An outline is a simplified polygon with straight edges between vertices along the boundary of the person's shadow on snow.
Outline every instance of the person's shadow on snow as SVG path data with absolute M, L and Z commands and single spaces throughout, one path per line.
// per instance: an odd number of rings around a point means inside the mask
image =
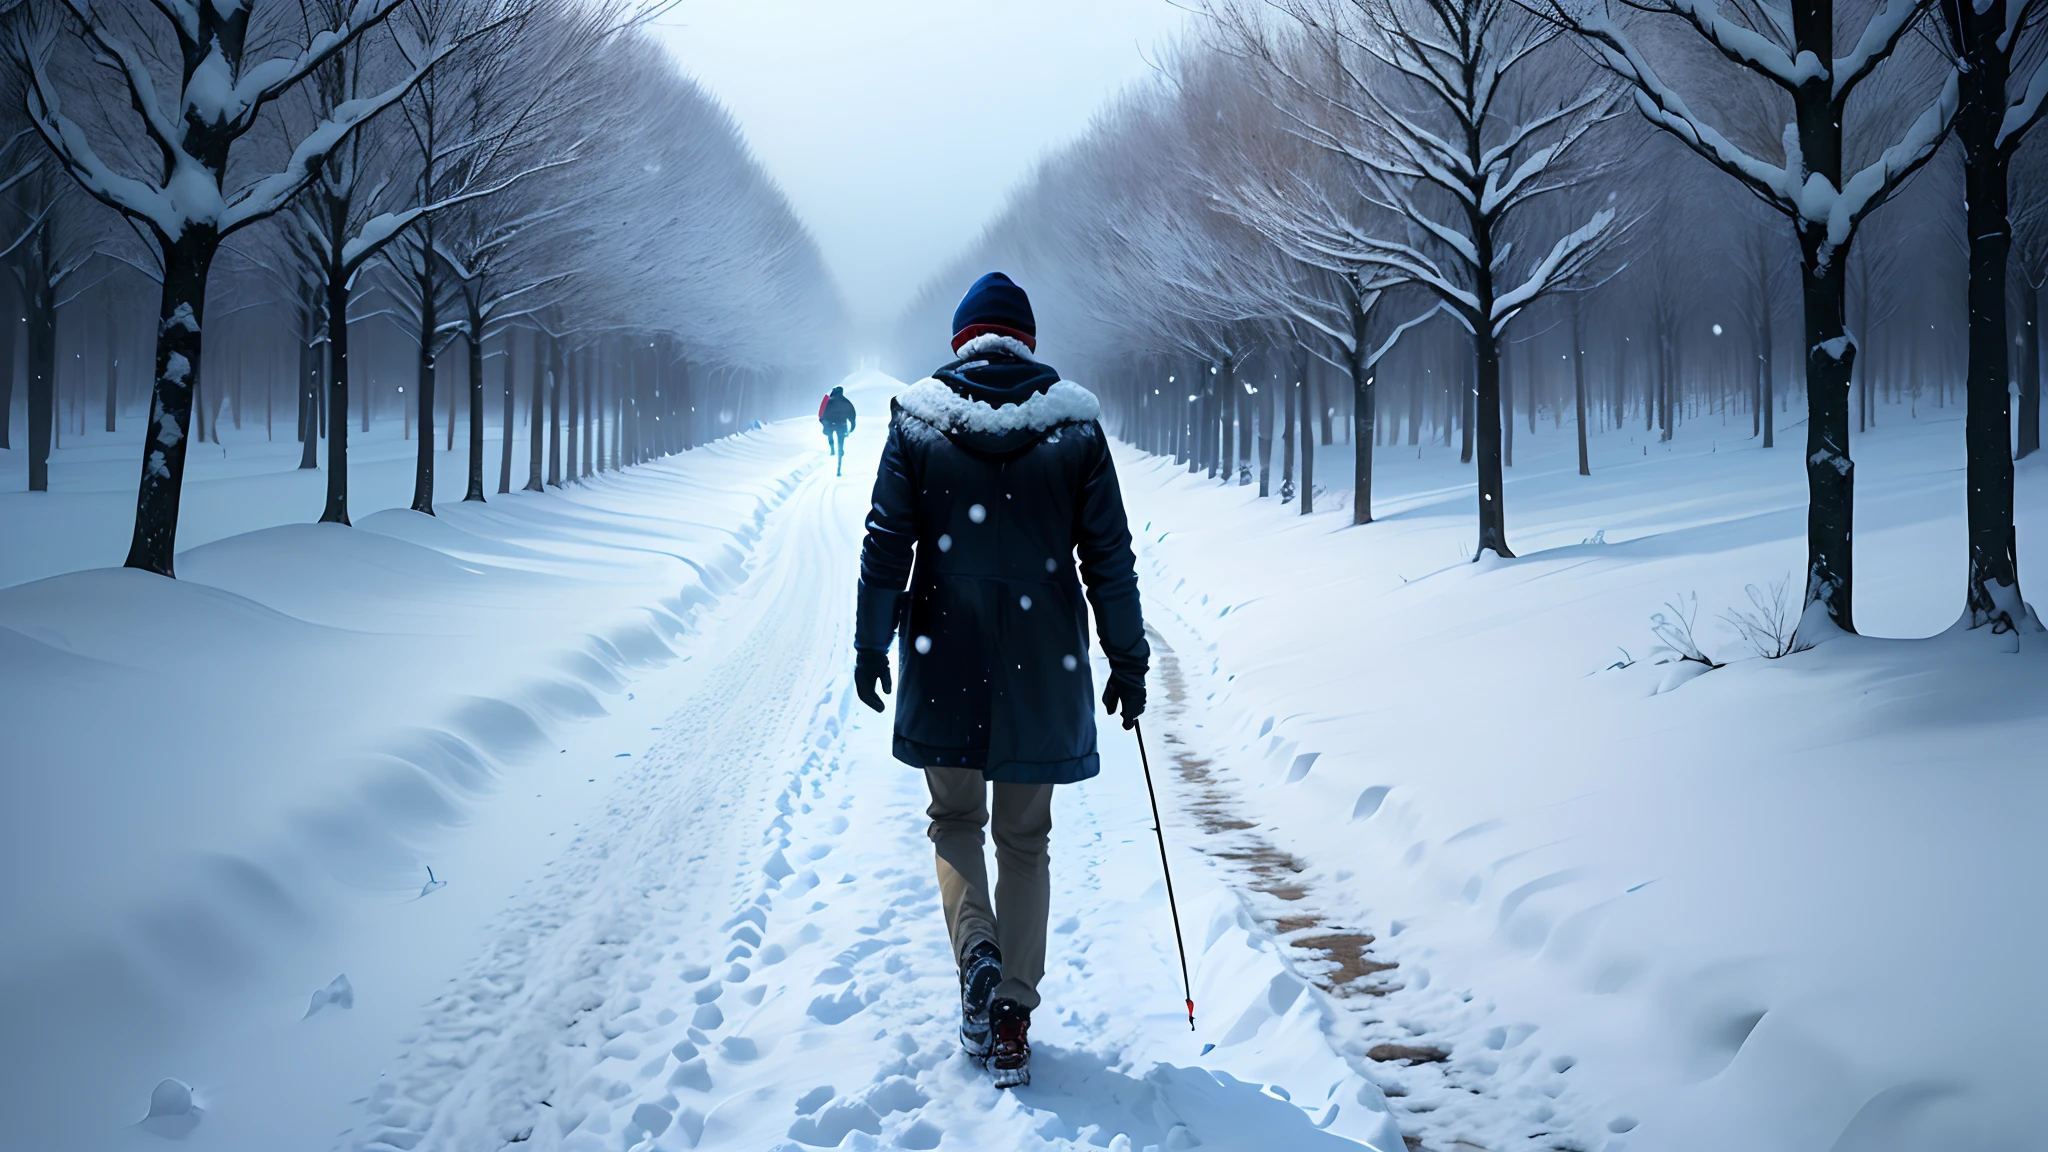
M 1215 1152 L 1332 1152 L 1369 1147 L 1321 1130 L 1335 1120 L 1340 1109 L 1363 1107 L 1349 1100 L 1324 1102 L 1312 1112 L 1249 1083 L 1204 1068 L 1157 1065 L 1140 1078 L 1112 1069 L 1099 1055 L 1048 1046 L 1034 1046 L 1031 1085 L 1010 1090 L 1019 1103 L 1048 1117 L 1038 1131 L 1048 1139 L 1105 1144 L 1120 1132 L 1128 1137 L 1131 1148 L 1176 1149 L 1198 1147 Z

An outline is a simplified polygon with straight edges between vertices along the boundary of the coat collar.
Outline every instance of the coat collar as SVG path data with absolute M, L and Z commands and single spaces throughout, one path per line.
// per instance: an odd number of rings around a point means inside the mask
M 926 378 L 908 387 L 896 400 L 902 410 L 942 431 L 999 435 L 1018 432 L 1041 432 L 1063 423 L 1099 420 L 1101 406 L 1095 394 L 1070 381 L 1061 381 L 1019 403 L 993 407 L 984 401 L 968 398 L 938 379 Z

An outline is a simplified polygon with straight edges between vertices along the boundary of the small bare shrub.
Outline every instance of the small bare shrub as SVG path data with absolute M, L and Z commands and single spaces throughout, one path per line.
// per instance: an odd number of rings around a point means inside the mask
M 1752 607 L 1748 610 L 1729 610 L 1722 618 L 1733 627 L 1744 643 L 1759 655 L 1767 659 L 1777 659 L 1808 647 L 1795 639 L 1799 615 L 1792 593 L 1792 577 L 1789 573 L 1765 590 L 1754 584 L 1747 585 L 1745 590 Z
M 1722 666 L 1705 654 L 1693 633 L 1698 611 L 1697 594 L 1686 594 L 1666 603 L 1664 611 L 1651 616 L 1651 629 L 1660 644 L 1653 651 L 1665 654 L 1668 659 L 1659 659 L 1656 663 L 1697 662 L 1711 669 Z

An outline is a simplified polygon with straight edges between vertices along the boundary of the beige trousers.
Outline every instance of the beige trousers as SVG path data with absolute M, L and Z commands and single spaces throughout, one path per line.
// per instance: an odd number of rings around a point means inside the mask
M 1044 972 L 1050 889 L 1048 845 L 1053 785 L 987 784 L 983 773 L 975 769 L 935 767 L 925 769 L 930 796 L 928 835 L 935 846 L 937 872 L 945 918 L 957 964 L 979 940 L 993 941 L 1001 952 L 1003 979 L 993 995 L 1035 1009 L 1039 1003 L 1037 986 Z M 984 830 L 991 816 L 987 793 L 993 787 L 993 827 L 999 877 L 991 900 L 983 852 Z

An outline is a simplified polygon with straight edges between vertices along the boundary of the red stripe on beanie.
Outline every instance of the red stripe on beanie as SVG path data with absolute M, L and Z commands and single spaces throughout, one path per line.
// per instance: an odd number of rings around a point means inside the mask
M 1035 351 L 1035 337 L 1031 334 L 1007 326 L 983 323 L 970 325 L 952 336 L 951 347 L 957 352 L 962 345 L 980 335 L 993 334 L 1013 338 L 1024 344 L 1026 348 Z

